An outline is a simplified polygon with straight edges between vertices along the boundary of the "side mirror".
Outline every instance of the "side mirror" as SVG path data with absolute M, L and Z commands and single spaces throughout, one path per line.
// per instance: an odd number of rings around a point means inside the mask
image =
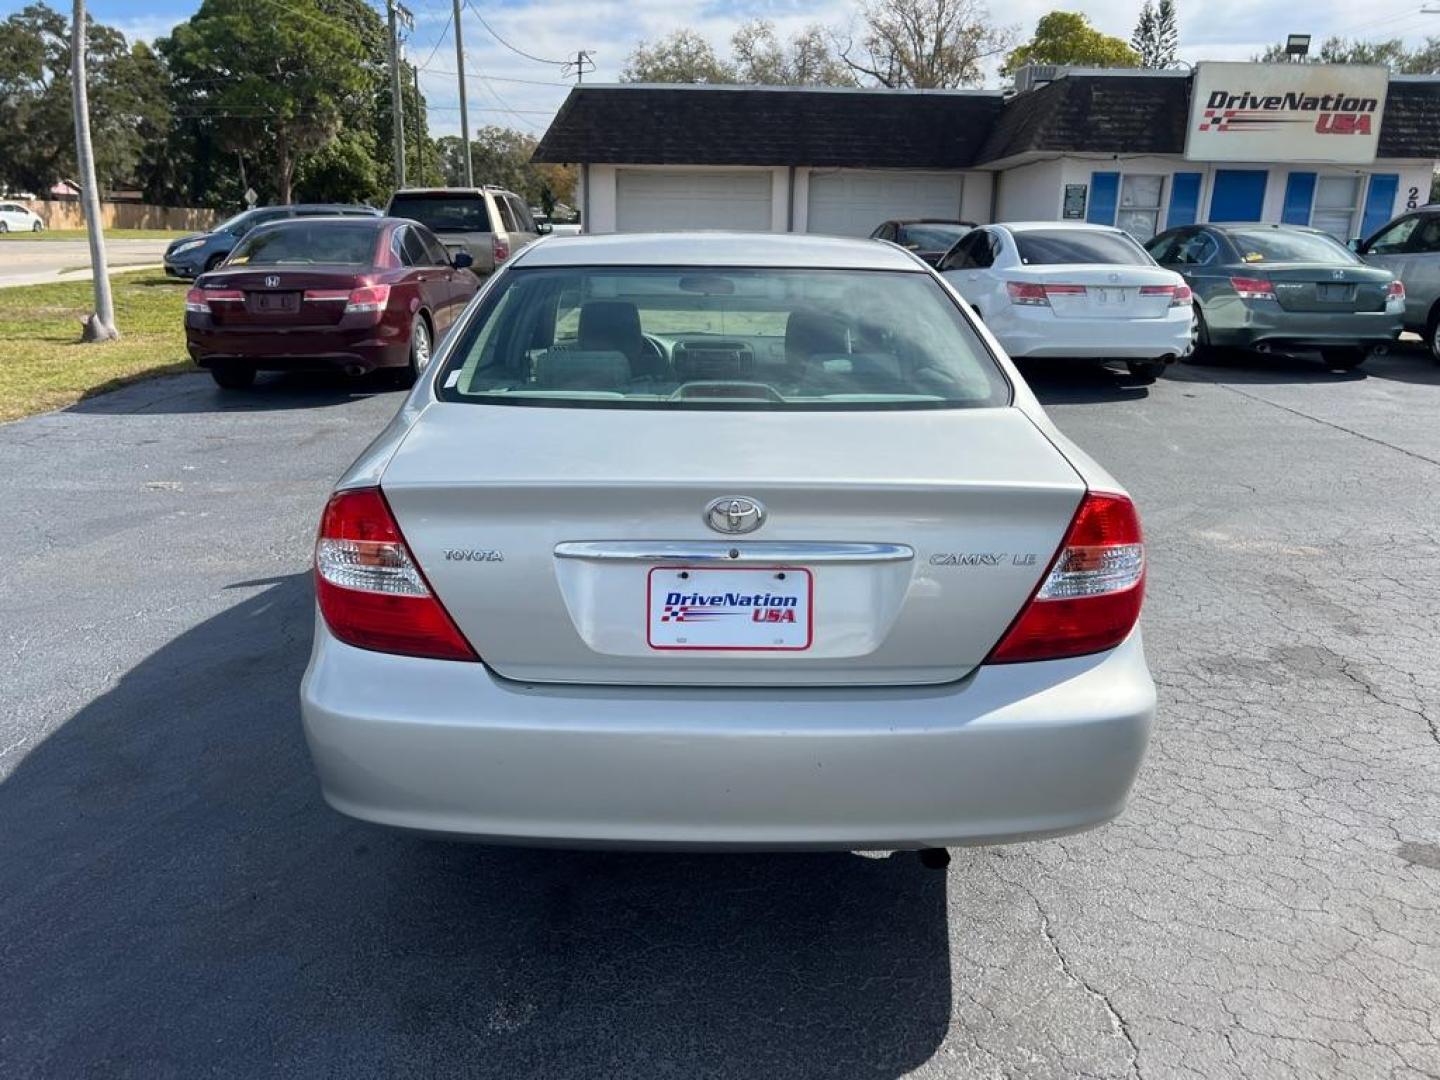
M 546 235 L 552 233 L 552 225 L 548 222 L 536 222 L 536 229 L 538 235 Z
M 452 260 L 452 264 L 455 269 L 466 269 L 474 265 L 474 260 L 470 253 L 465 251 L 461 251 L 454 254 Z
M 1362 238 L 1356 237 L 1352 237 L 1347 242 L 1347 247 L 1353 252 L 1362 254 L 1363 242 Z

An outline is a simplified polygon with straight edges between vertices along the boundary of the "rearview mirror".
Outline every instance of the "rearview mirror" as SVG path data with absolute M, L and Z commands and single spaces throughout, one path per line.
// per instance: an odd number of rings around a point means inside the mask
M 454 254 L 452 260 L 452 264 L 455 269 L 466 269 L 474 265 L 474 258 L 467 252 L 461 251 Z

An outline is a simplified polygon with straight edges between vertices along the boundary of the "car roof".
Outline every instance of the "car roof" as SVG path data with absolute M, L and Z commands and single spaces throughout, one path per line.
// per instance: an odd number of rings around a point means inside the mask
M 891 219 L 890 223 L 901 225 L 926 224 L 942 224 L 966 226 L 976 226 L 974 222 L 958 219 L 930 218 L 912 218 L 910 219 Z
M 637 266 L 772 267 L 885 270 L 929 272 L 924 263 L 900 247 L 872 240 L 799 234 L 714 231 L 660 233 L 595 234 L 572 236 L 548 236 L 524 248 L 511 262 L 529 267 L 590 265 Z
M 1095 231 L 1114 233 L 1124 231 L 1115 227 L 1087 222 L 1063 221 L 1022 221 L 1018 222 L 1003 222 L 993 223 L 997 226 L 1013 232 L 1021 232 L 1034 230 Z
M 1229 233 L 1241 231 L 1251 231 L 1269 229 L 1277 231 L 1300 233 L 1329 236 L 1324 231 L 1308 226 L 1268 222 L 1225 222 L 1221 223 L 1203 223 L 1203 226 L 1223 233 Z
M 454 187 L 420 187 L 399 189 L 392 194 L 391 198 L 402 195 L 455 195 L 459 194 L 476 195 L 487 193 L 496 194 L 514 195 L 515 193 L 496 185 L 482 185 L 471 187 L 460 186 Z

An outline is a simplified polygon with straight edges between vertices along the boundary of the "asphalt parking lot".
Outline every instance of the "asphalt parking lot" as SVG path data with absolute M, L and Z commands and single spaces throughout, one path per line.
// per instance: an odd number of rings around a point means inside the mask
M 6 239 L 0 249 L 0 287 L 44 283 L 55 281 L 87 280 L 92 277 L 88 240 L 42 240 Z M 111 271 L 148 265 L 158 266 L 162 263 L 164 251 L 170 241 L 165 239 L 108 239 L 107 244 L 107 265 Z
M 411 839 L 349 823 L 323 806 L 307 763 L 294 699 L 312 628 L 307 556 L 327 487 L 396 407 L 399 395 L 327 380 L 262 380 L 253 393 L 222 395 L 201 375 L 157 380 L 0 428 L 0 637 L 5 653 L 0 728 L 0 1077 L 492 1076 L 497 1077 L 1437 1077 L 1440 1067 L 1440 367 L 1409 351 L 1346 378 L 1280 358 L 1182 369 L 1148 389 L 1091 368 L 1027 368 L 1060 425 L 1129 486 L 1145 514 L 1152 564 L 1145 639 L 1162 698 L 1158 731 L 1127 816 L 1102 831 L 1029 846 L 958 851 L 948 874 L 922 869 L 913 855 L 677 856 L 529 852 Z

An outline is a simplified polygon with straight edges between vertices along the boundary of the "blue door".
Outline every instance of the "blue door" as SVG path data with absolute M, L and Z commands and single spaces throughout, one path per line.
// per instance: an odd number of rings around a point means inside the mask
M 1228 170 L 1222 169 L 1215 172 L 1209 219 L 1213 222 L 1244 222 L 1261 221 L 1268 173 L 1263 170 Z
M 1165 225 L 1167 229 L 1195 223 L 1197 219 L 1201 182 L 1201 174 L 1192 172 L 1178 172 L 1173 175 L 1171 183 L 1171 196 L 1168 213 Z

